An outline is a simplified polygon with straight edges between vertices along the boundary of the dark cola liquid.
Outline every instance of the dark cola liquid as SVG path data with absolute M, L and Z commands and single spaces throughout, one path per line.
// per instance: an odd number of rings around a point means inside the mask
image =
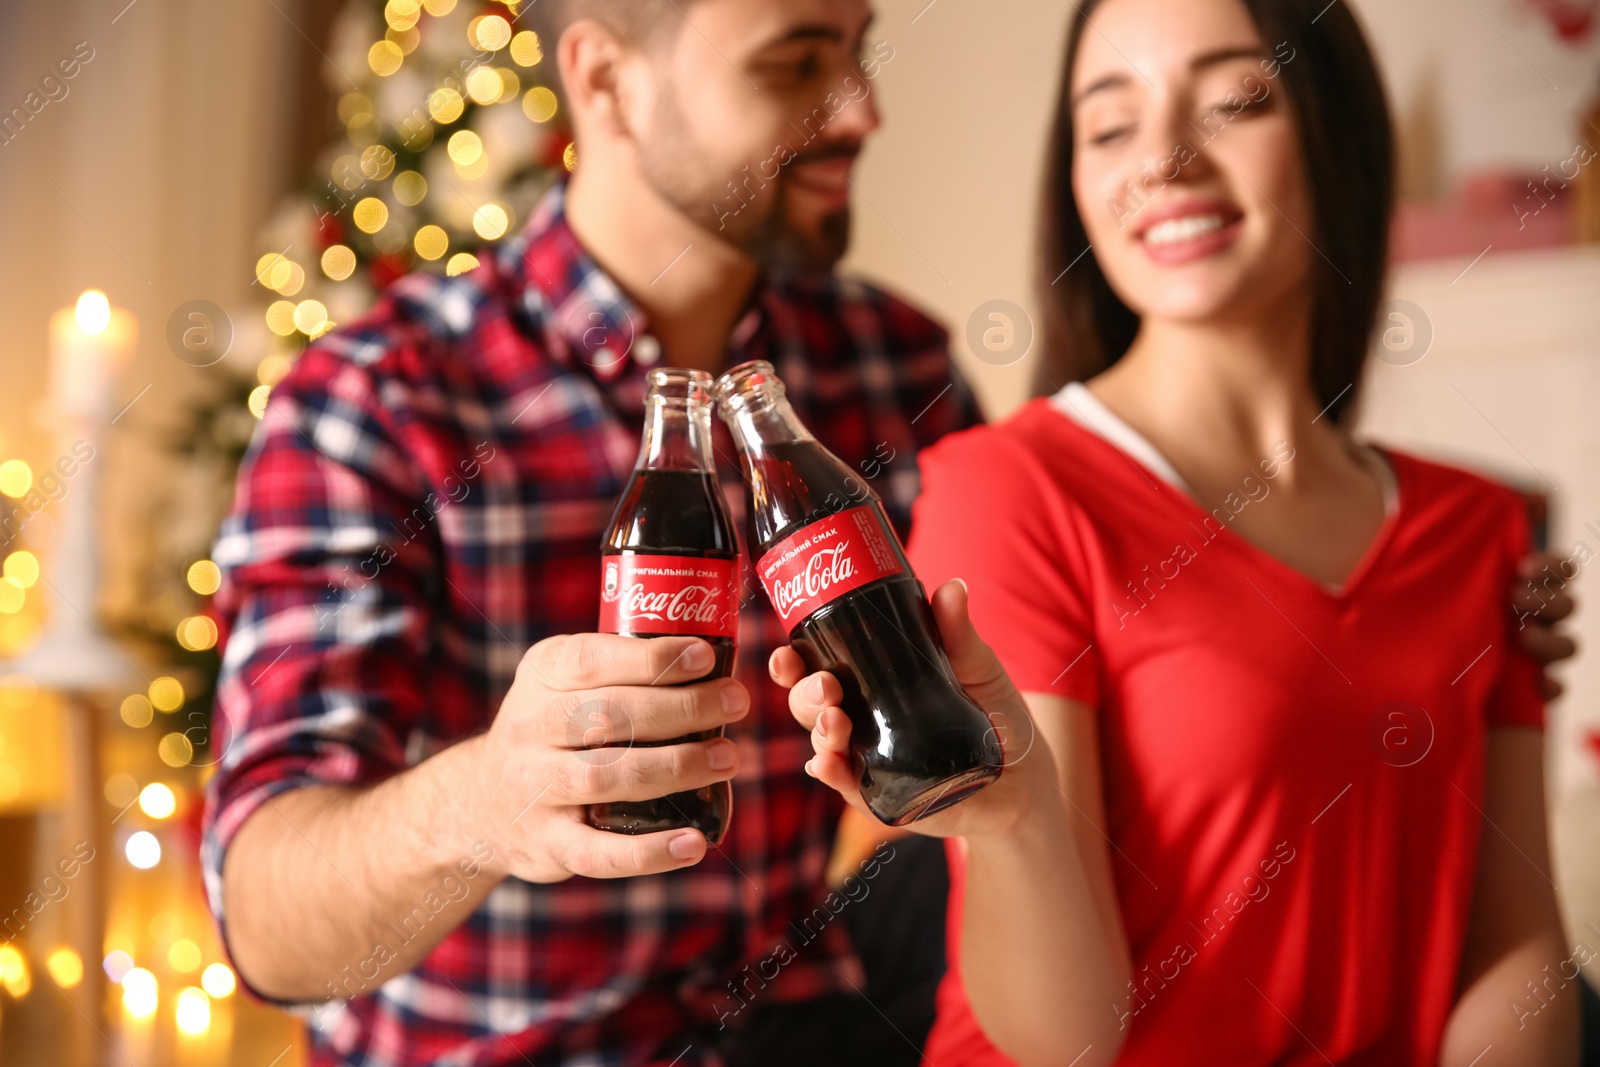
M 1000 742 L 986 714 L 962 689 L 949 665 L 923 585 L 900 554 L 903 573 L 872 582 L 832 600 L 795 625 L 788 636 L 810 671 L 828 670 L 838 678 L 844 694 L 841 706 L 852 722 L 852 750 L 866 804 L 885 824 L 904 825 L 956 803 L 999 778 L 1002 760 Z M 753 496 L 757 560 L 774 544 L 813 521 L 870 502 L 888 529 L 878 498 L 856 473 L 814 441 L 764 445 L 759 456 L 743 453 Z
M 612 556 L 625 550 L 698 558 L 737 559 L 737 544 L 721 490 L 713 475 L 705 472 L 670 470 L 635 470 L 620 500 L 601 552 Z M 643 834 L 686 827 L 697 829 L 715 846 L 725 834 L 731 817 L 732 802 L 730 782 L 722 781 L 699 789 L 670 794 L 654 800 L 590 805 L 587 810 L 588 824 L 603 830 L 631 834 Z M 733 675 L 737 647 L 735 639 L 702 633 L 717 655 L 711 671 L 687 684 Z M 723 734 L 721 728 L 668 741 L 635 740 L 621 743 L 643 748 L 710 739 Z M 646 638 L 666 635 L 639 633 L 633 636 Z

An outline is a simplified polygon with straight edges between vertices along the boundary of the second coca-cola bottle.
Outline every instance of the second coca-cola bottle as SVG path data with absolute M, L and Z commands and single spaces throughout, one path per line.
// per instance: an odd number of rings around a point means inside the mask
M 736 537 L 712 460 L 710 374 L 695 370 L 662 367 L 649 372 L 644 432 L 639 458 L 602 542 L 600 631 L 649 638 L 667 635 L 695 635 L 705 638 L 715 650 L 714 667 L 697 682 L 733 674 L 738 621 L 738 553 Z M 713 846 L 721 841 L 731 818 L 732 800 L 728 781 L 643 801 L 589 805 L 588 823 L 603 830 L 636 834 L 686 827 L 700 830 Z M 616 743 L 647 747 L 708 739 L 721 733 L 721 729 L 666 741 L 624 741 Z
M 866 805 L 886 824 L 903 825 L 956 803 L 996 780 L 1001 773 L 1002 749 L 988 716 L 960 686 L 945 654 L 924 587 L 912 571 L 877 494 L 843 462 L 820 445 L 798 420 L 770 363 L 753 360 L 727 371 L 715 383 L 719 414 L 732 431 L 747 482 L 756 537 L 756 573 L 808 670 L 833 672 L 843 689 L 842 707 L 852 722 L 851 744 Z

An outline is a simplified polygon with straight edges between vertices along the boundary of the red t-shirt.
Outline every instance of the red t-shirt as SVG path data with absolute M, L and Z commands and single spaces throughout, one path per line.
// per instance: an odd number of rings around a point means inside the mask
M 1114 879 L 1134 965 L 1133 987 L 1107 1007 L 1129 1028 L 1121 1064 L 1434 1064 L 1456 989 L 1478 847 L 1486 728 L 1543 725 L 1538 668 L 1516 651 L 1516 623 L 1504 599 L 1530 535 L 1520 500 L 1510 490 L 1459 470 L 1388 451 L 1399 501 L 1347 582 L 1336 592 L 1252 546 L 1228 525 L 1245 508 L 1271 507 L 1272 480 L 1294 459 L 1288 447 L 1267 458 L 1215 514 L 1041 398 L 1002 423 L 951 435 L 920 456 L 924 490 L 914 510 L 911 561 L 929 589 L 956 575 L 969 582 L 972 619 L 1022 690 L 1070 697 L 1096 709 Z M 959 982 L 963 852 L 951 845 L 950 963 L 926 1057 L 943 1066 L 1010 1063 L 983 1035 Z

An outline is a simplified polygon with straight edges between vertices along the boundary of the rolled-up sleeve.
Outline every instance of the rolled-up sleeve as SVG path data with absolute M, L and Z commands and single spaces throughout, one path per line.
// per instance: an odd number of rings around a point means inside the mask
M 357 785 L 381 781 L 407 766 L 406 743 L 423 705 L 422 680 L 430 650 L 432 583 L 437 581 L 439 549 L 423 479 L 407 458 L 370 368 L 333 346 L 310 348 L 274 391 L 239 472 L 236 496 L 212 553 L 224 576 L 216 603 L 227 632 L 215 705 L 215 741 L 221 751 L 206 790 L 201 862 L 209 904 L 226 941 L 222 872 L 227 849 L 243 822 L 276 795 L 310 784 Z

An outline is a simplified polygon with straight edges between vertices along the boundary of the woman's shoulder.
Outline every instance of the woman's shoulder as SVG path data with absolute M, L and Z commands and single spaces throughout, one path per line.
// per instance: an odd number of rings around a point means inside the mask
M 1526 495 L 1515 488 L 1484 473 L 1438 459 L 1380 446 L 1380 451 L 1388 458 L 1399 482 L 1402 506 L 1410 515 L 1413 523 L 1434 527 L 1450 528 L 1464 534 L 1498 528 L 1520 531 L 1528 524 L 1528 501 Z
M 919 460 L 925 472 L 932 470 L 948 474 L 973 474 L 1003 482 L 1069 481 L 1076 472 L 1083 472 L 1094 454 L 1095 438 L 1056 409 L 1050 398 L 1036 396 L 1000 420 L 949 434 L 920 453 Z

